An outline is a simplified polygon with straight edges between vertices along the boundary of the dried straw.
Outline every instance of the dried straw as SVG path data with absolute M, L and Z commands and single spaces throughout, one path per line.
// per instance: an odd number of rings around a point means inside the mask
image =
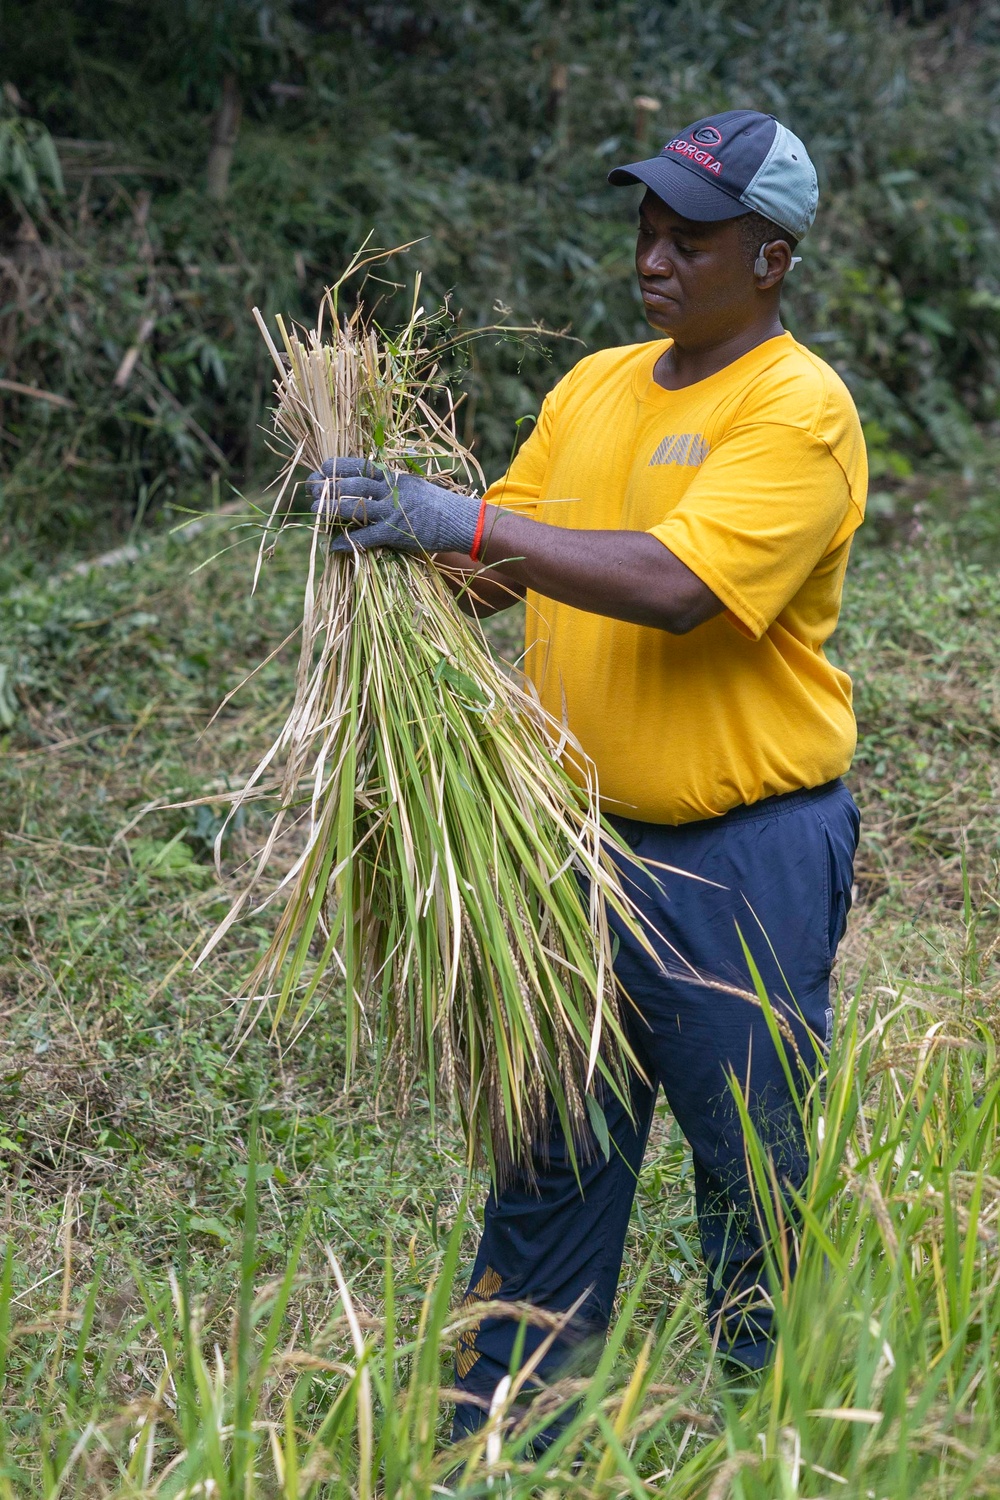
M 545 1148 L 555 1113 L 572 1150 L 587 1155 L 604 1132 L 598 1093 L 606 1087 L 628 1102 L 627 1069 L 631 1059 L 611 968 L 610 907 L 637 933 L 638 923 L 612 863 L 593 766 L 529 689 L 494 661 L 477 623 L 464 616 L 434 563 L 392 553 L 333 555 L 323 544 L 330 524 L 318 518 L 312 528 L 294 701 L 280 734 L 235 802 L 259 795 L 280 766 L 280 803 L 250 885 L 207 945 L 203 959 L 247 906 L 290 819 L 304 823 L 304 847 L 269 899 L 285 903 L 273 937 L 249 984 L 270 1005 L 275 1028 L 290 1013 L 297 1029 L 331 993 L 344 993 L 348 1077 L 363 1050 L 380 1074 L 424 1079 L 433 1108 L 442 1092 L 460 1111 L 471 1160 L 485 1158 L 499 1181 Z M 413 469 L 458 488 L 482 481 L 477 464 L 456 438 L 453 405 L 426 346 L 428 321 L 416 303 L 403 333 L 390 340 L 360 314 L 339 316 L 336 287 L 325 297 L 316 326 L 303 336 L 278 321 L 284 356 L 255 313 L 277 369 L 274 429 L 286 461 L 271 517 L 272 529 L 290 520 L 282 511 L 301 464 L 315 468 L 330 454 L 362 456 Z

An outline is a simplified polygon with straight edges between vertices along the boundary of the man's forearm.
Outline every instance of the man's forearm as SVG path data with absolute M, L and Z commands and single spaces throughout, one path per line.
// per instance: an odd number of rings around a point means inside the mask
M 485 619 L 509 608 L 525 596 L 525 587 L 505 577 L 503 568 L 485 568 L 474 562 L 469 556 L 456 553 L 436 553 L 435 561 L 445 581 L 455 596 L 461 610 L 468 615 Z
M 484 581 L 492 576 L 500 585 L 521 592 L 526 588 L 579 609 L 683 635 L 724 609 L 721 602 L 694 573 L 650 533 L 631 531 L 582 531 L 550 526 L 492 505 L 487 508 L 481 557 Z

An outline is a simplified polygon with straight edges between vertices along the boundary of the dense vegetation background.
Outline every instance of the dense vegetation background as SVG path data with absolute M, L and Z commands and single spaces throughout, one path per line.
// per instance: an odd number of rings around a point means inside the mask
M 1000 1494 L 1000 904 L 998 900 L 1000 519 L 1000 2 L 661 0 L 384 0 L 0 0 L 0 1237 L 0 1498 L 163 1500 L 431 1500 L 432 1495 L 767 1500 L 779 1496 L 961 1500 Z M 872 455 L 873 490 L 831 652 L 853 675 L 860 741 L 850 780 L 864 814 L 855 906 L 837 970 L 836 1031 L 828 1085 L 810 1120 L 812 1161 L 797 1280 L 777 1274 L 780 1354 L 756 1391 L 720 1385 L 704 1325 L 690 1153 L 662 1103 L 636 1195 L 614 1332 L 563 1447 L 531 1461 L 519 1442 L 467 1450 L 464 1475 L 446 1444 L 450 1371 L 485 1184 L 467 1179 L 459 1136 L 410 1096 L 405 1118 L 363 1078 L 343 1090 L 344 1034 L 335 996 L 294 1043 L 261 1021 L 233 1051 L 239 988 L 268 939 L 273 912 L 255 913 L 206 967 L 191 961 L 226 910 L 267 821 L 253 806 L 212 864 L 227 791 L 247 777 L 285 717 L 294 667 L 286 646 L 302 613 L 303 536 L 290 533 L 250 597 L 256 519 L 249 503 L 218 514 L 234 486 L 252 496 L 272 475 L 263 435 L 269 376 L 250 308 L 312 318 L 320 292 L 369 233 L 383 246 L 421 238 L 384 290 L 389 325 L 422 270 L 423 297 L 471 325 L 544 323 L 592 346 L 647 336 L 632 284 L 633 196 L 606 188 L 605 174 L 702 112 L 743 103 L 775 111 L 808 141 L 822 177 L 821 213 L 788 290 L 790 326 L 841 370 L 858 399 Z M 516 428 L 582 344 L 481 339 L 462 371 L 465 435 L 495 473 Z M 516 654 L 518 621 L 499 616 L 496 643 Z
M 823 184 L 820 214 L 788 293 L 789 324 L 843 372 L 863 412 L 877 480 L 876 515 L 890 519 L 915 461 L 930 459 L 978 473 L 984 443 L 1000 417 L 1000 4 L 885 4 L 880 0 L 790 0 L 776 9 L 715 0 L 437 0 L 432 5 L 343 0 L 1 0 L 0 26 L 0 535 L 88 547 L 100 533 L 127 532 L 217 483 L 251 483 L 260 467 L 268 372 L 250 308 L 312 316 L 320 293 L 370 231 L 379 245 L 422 242 L 393 272 L 409 286 L 419 266 L 427 302 L 449 300 L 465 326 L 541 320 L 593 347 L 647 336 L 631 275 L 633 195 L 606 187 L 607 168 L 658 146 L 673 128 L 709 110 L 747 105 L 775 112 L 808 141 Z M 560 340 L 529 348 L 493 339 L 478 343 L 466 373 L 465 433 L 492 472 L 504 463 L 515 426 L 582 346 Z M 988 511 L 979 482 L 970 480 L 962 507 Z

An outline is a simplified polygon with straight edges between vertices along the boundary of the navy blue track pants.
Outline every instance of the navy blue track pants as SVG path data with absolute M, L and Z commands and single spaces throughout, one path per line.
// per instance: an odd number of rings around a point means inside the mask
M 610 1321 L 633 1198 L 659 1086 L 692 1149 L 699 1229 L 708 1275 L 708 1314 L 723 1353 L 754 1369 L 767 1361 L 771 1321 L 764 1279 L 764 1252 L 747 1175 L 743 1134 L 727 1076 L 736 1075 L 780 1178 L 799 1186 L 807 1169 L 801 1127 L 761 1006 L 726 989 L 754 990 L 740 939 L 741 932 L 772 1002 L 792 1026 L 800 1058 L 812 1071 L 832 1029 L 830 973 L 849 908 L 860 819 L 852 797 L 840 779 L 818 788 L 767 799 L 712 820 L 673 827 L 614 819 L 637 862 L 624 871 L 664 967 L 660 968 L 628 933 L 619 930 L 615 974 L 639 1012 L 630 1021 L 631 1040 L 650 1084 L 633 1079 L 634 1121 L 613 1097 L 605 1102 L 612 1152 L 579 1165 L 579 1185 L 557 1128 L 534 1185 L 518 1180 L 487 1200 L 484 1231 L 468 1287 L 468 1298 L 524 1301 L 549 1311 L 564 1311 L 585 1296 L 571 1331 L 548 1352 L 539 1369 L 543 1378 L 554 1378 L 581 1341 L 604 1334 Z M 458 1387 L 487 1402 L 510 1363 L 519 1324 L 508 1319 L 486 1319 L 461 1342 L 456 1362 Z M 483 1408 L 468 1402 L 456 1410 L 456 1435 L 480 1425 Z M 524 1358 L 545 1338 L 544 1330 L 527 1328 Z M 722 987 L 708 987 L 691 979 L 691 970 Z M 672 865 L 688 875 L 667 873 L 657 866 Z

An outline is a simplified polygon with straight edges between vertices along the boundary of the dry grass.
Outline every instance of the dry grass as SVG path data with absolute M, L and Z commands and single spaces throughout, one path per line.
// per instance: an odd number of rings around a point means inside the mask
M 311 524 L 296 688 L 282 730 L 232 804 L 239 811 L 270 793 L 278 803 L 252 878 L 199 957 L 202 964 L 246 911 L 287 827 L 301 836 L 297 858 L 264 902 L 280 906 L 272 942 L 247 981 L 249 1017 L 268 1012 L 275 1034 L 287 1012 L 297 1032 L 322 1005 L 342 1005 L 349 1073 L 363 1054 L 377 1076 L 399 1072 L 403 1095 L 420 1078 L 434 1107 L 438 1095 L 458 1108 L 470 1162 L 484 1161 L 501 1181 L 517 1163 L 530 1170 L 555 1108 L 567 1140 L 589 1155 L 600 1132 L 599 1082 L 628 1103 L 625 1071 L 630 1055 L 613 978 L 609 911 L 641 934 L 613 861 L 617 840 L 601 822 L 595 769 L 565 728 L 545 713 L 529 685 L 495 662 L 477 623 L 464 615 L 431 559 L 384 553 L 331 554 L 323 544 L 331 525 L 329 510 Z M 284 354 L 267 338 L 277 371 L 274 431 L 286 458 L 257 564 L 276 544 L 276 524 L 296 524 L 284 509 L 301 473 L 334 453 L 419 471 L 450 483 L 482 477 L 455 435 L 454 414 L 430 341 L 436 329 L 417 304 L 419 282 L 409 323 L 390 338 L 356 312 L 342 319 L 334 287 L 306 336 L 281 328 Z

